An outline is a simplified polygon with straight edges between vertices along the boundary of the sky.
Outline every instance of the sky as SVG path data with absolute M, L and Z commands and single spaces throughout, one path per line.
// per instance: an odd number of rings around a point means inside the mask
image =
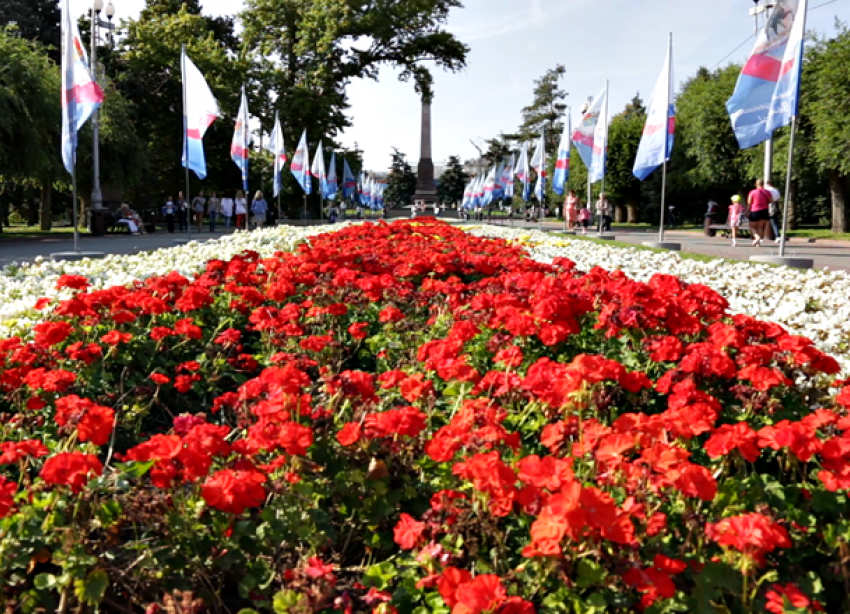
M 478 156 L 472 141 L 481 144 L 484 139 L 515 131 L 521 122 L 521 109 L 532 102 L 534 81 L 558 63 L 567 67 L 562 83 L 575 121 L 582 103 L 610 82 L 610 114 L 618 113 L 638 91 L 647 100 L 664 62 L 669 31 L 673 34 L 675 83 L 681 83 L 702 66 L 711 68 L 745 60 L 753 47 L 753 19 L 748 15 L 752 0 L 706 0 L 683 2 L 679 0 L 465 0 L 465 8 L 453 11 L 446 28 L 470 47 L 465 70 L 455 74 L 436 71 L 432 109 L 433 159 L 438 164 L 453 154 L 465 160 Z M 345 146 L 363 149 L 366 169 L 381 172 L 388 167 L 393 146 L 406 154 L 414 168 L 419 159 L 421 102 L 411 83 L 398 82 L 398 71 L 383 67 L 377 81 L 359 79 L 349 85 L 351 127 L 338 139 Z M 835 17 L 850 23 L 850 0 L 809 0 L 807 29 L 826 34 L 833 34 Z M 233 14 L 242 8 L 242 0 L 202 0 L 204 11 L 212 15 Z M 137 17 L 145 0 L 114 0 L 116 19 Z M 85 12 L 90 0 L 71 0 L 72 11 Z

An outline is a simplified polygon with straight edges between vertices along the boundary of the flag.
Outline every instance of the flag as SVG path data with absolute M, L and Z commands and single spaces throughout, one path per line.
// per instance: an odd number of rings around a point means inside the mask
M 504 187 L 504 199 L 512 198 L 514 193 L 514 169 L 515 163 L 514 156 L 513 153 L 503 168 L 503 172 L 502 183 Z
M 472 198 L 475 180 L 473 177 L 466 185 L 464 189 L 463 198 L 461 204 L 461 208 L 469 208 Z
M 560 140 L 554 173 L 552 187 L 557 194 L 563 196 L 569 176 L 570 164 L 570 147 L 571 123 L 569 115 Z
M 752 147 L 768 139 L 775 129 L 788 123 L 791 116 L 797 112 L 803 41 L 807 0 L 776 0 L 773 10 L 758 37 L 753 51 L 742 69 L 733 96 L 727 101 L 726 106 L 739 146 L 743 149 Z
M 303 132 L 291 162 L 290 167 L 290 171 L 304 191 L 307 196 L 312 192 L 312 183 L 309 171 L 307 167 L 309 159 L 309 153 L 306 130 L 306 128 Z
M 783 57 L 781 75 L 778 80 L 773 95 L 767 121 L 767 131 L 772 134 L 776 129 L 790 124 L 792 117 L 796 117 L 799 113 L 799 98 L 804 46 L 807 5 L 807 0 L 800 0 Z M 771 20 L 778 7 L 777 6 L 771 16 Z
M 328 195 L 324 197 L 331 200 L 336 199 L 338 190 L 338 182 L 336 168 L 336 163 L 335 152 L 332 152 L 329 165 L 327 176 Z
M 580 124 L 573 133 L 572 137 L 572 141 L 586 167 L 590 168 L 592 162 L 594 137 L 600 114 L 601 114 L 603 102 L 606 99 L 607 87 L 597 95 L 583 115 Z
M 371 207 L 371 198 L 372 182 L 372 178 L 364 174 L 364 177 L 362 185 L 361 203 L 367 207 Z
M 480 205 L 485 206 L 489 205 L 493 199 L 493 194 L 496 184 L 496 168 L 494 165 L 490 170 L 486 176 L 482 185 Z
M 537 172 L 537 180 L 535 186 L 534 193 L 537 198 L 542 201 L 545 189 L 546 165 L 544 136 L 541 134 L 531 161 L 531 167 Z
M 282 171 L 287 161 L 287 157 L 285 153 L 283 134 L 280 124 L 278 114 L 276 111 L 274 127 L 269 139 L 266 149 L 271 152 L 274 157 L 273 171 L 274 193 L 275 197 L 282 191 Z
M 499 200 L 503 198 L 505 185 L 504 176 L 504 163 L 499 163 L 496 167 L 494 188 L 492 194 L 492 200 Z
M 246 93 L 243 85 L 241 96 L 241 101 L 236 121 L 235 129 L 231 145 L 231 157 L 241 172 L 243 186 L 243 190 L 247 193 L 248 189 L 248 172 L 250 136 L 249 129 L 249 118 Z
M 655 86 L 648 105 L 647 118 L 634 164 L 633 173 L 639 180 L 643 181 L 659 166 L 669 159 L 672 151 L 675 128 L 675 110 L 673 105 L 672 78 L 672 42 L 668 49 L 667 57 L 661 73 Z
M 323 149 L 322 142 L 321 139 L 315 152 L 312 164 L 309 174 L 318 179 L 320 183 L 320 191 L 323 199 L 328 198 L 328 186 L 327 177 L 323 155 Z
M 528 201 L 529 195 L 530 171 L 528 161 L 527 144 L 523 144 L 514 171 L 516 178 L 522 183 L 523 187 L 522 197 L 524 201 Z
M 606 170 L 608 123 L 607 117 L 608 113 L 608 94 L 606 85 L 599 117 L 594 130 L 591 163 L 589 170 L 590 183 L 603 180 Z
M 344 159 L 343 172 L 343 198 L 348 199 L 352 197 L 356 191 L 357 183 L 356 179 L 349 165 L 348 161 Z
M 184 133 L 183 166 L 194 171 L 200 179 L 204 179 L 206 175 L 206 165 L 202 139 L 207 129 L 220 115 L 218 104 L 209 87 L 204 77 L 185 52 L 185 45 L 181 53 L 182 74 L 185 104 L 184 113 Z
M 386 184 L 382 182 L 374 182 L 372 189 L 373 194 L 372 201 L 372 209 L 377 210 L 382 209 L 384 205 L 384 193 L 386 186 Z
M 100 88 L 92 79 L 85 50 L 82 44 L 76 21 L 71 15 L 68 0 L 63 0 L 62 9 L 62 93 L 62 134 L 61 145 L 63 162 L 69 173 L 73 173 L 75 163 L 78 131 L 103 101 L 103 94 Z

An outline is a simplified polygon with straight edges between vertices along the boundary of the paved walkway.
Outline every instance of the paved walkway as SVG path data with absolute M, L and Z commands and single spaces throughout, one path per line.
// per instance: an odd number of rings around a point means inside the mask
M 719 237 L 706 237 L 702 233 L 672 230 L 665 232 L 665 240 L 682 243 L 682 251 L 730 259 L 747 260 L 752 254 L 776 255 L 779 247 L 773 243 L 765 244 L 760 248 L 751 247 L 749 241 L 739 241 L 738 246 L 733 248 L 729 240 Z M 111 254 L 130 254 L 173 246 L 187 239 L 186 234 L 158 232 L 147 235 L 109 235 L 102 237 L 80 236 L 80 247 L 81 251 L 96 251 Z M 786 246 L 786 256 L 812 258 L 816 268 L 840 269 L 850 272 L 850 242 L 819 239 L 812 243 L 805 239 L 792 238 Z M 0 267 L 14 262 L 30 261 L 39 256 L 47 258 L 52 252 L 73 251 L 73 239 L 65 235 L 54 237 L 0 241 Z M 639 245 L 644 241 L 656 241 L 657 231 L 629 228 L 619 228 L 615 226 L 610 234 L 614 235 L 617 241 Z M 200 233 L 192 232 L 192 239 L 203 241 L 222 237 L 234 229 L 225 230 L 220 229 L 213 235 L 206 230 Z M 563 223 L 547 222 L 542 224 L 543 230 L 554 231 L 563 230 Z M 539 226 L 514 219 L 513 227 L 534 229 Z M 445 218 L 449 222 L 473 224 L 477 222 Z M 511 226 L 508 221 L 492 224 Z M 301 225 L 295 220 L 292 225 Z M 318 220 L 307 223 L 317 224 Z M 592 232 L 586 236 L 594 237 Z

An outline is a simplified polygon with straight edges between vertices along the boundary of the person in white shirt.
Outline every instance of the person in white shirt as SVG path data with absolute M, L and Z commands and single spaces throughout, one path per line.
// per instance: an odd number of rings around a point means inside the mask
M 232 198 L 226 197 L 221 199 L 221 204 L 220 204 L 222 216 L 224 217 L 225 221 L 225 228 L 229 228 L 234 211 L 234 202 Z
M 237 229 L 246 229 L 247 227 L 246 223 L 247 219 L 247 202 L 243 193 L 241 189 L 236 193 L 235 204 L 236 226 Z
M 779 212 L 778 205 L 781 195 L 778 189 L 773 186 L 770 182 L 766 182 L 765 189 L 769 191 L 771 200 L 769 207 L 769 221 L 774 234 L 774 239 L 775 243 L 779 243 L 781 240 L 779 225 Z

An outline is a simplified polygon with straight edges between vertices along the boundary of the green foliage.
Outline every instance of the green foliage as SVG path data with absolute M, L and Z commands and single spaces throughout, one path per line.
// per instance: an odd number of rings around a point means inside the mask
M 446 205 L 456 205 L 462 201 L 464 189 L 469 180 L 469 175 L 465 172 L 458 156 L 450 156 L 448 160 L 446 169 L 443 172 L 438 183 L 437 192 L 440 202 Z
M 611 120 L 609 128 L 609 144 L 605 191 L 617 207 L 617 221 L 637 222 L 641 195 L 641 183 L 633 174 L 634 162 L 646 120 L 646 111 L 640 96 L 636 95 L 623 111 Z M 623 205 L 629 210 L 627 220 L 622 214 Z
M 51 56 L 55 61 L 59 60 L 58 49 L 60 45 L 60 12 L 58 0 L 1 0 L 0 5 L 0 28 L 12 25 L 17 33 L 24 39 L 38 42 L 50 48 Z
M 405 154 L 401 153 L 398 149 L 393 148 L 391 170 L 387 180 L 387 186 L 384 195 L 386 208 L 399 207 L 408 206 L 411 202 L 416 190 L 417 179 L 406 159 Z
M 541 77 L 534 81 L 533 102 L 522 109 L 522 121 L 517 134 L 510 137 L 521 142 L 538 138 L 545 127 L 545 137 L 547 151 L 554 151 L 557 147 L 563 127 L 562 119 L 568 106 L 564 102 L 569 94 L 560 88 L 560 80 L 566 73 L 566 68 L 560 64 L 549 70 Z

